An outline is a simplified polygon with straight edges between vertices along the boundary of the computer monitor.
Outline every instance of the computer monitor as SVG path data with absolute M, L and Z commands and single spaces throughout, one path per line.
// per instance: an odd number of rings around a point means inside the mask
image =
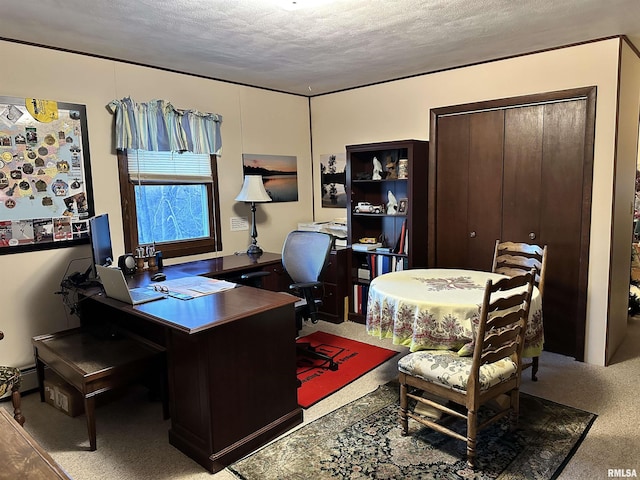
M 97 274 L 95 266 L 96 264 L 104 266 L 110 265 L 113 261 L 113 256 L 108 214 L 97 215 L 89 219 L 89 224 L 92 253 L 92 259 L 91 270 L 93 279 L 97 279 Z

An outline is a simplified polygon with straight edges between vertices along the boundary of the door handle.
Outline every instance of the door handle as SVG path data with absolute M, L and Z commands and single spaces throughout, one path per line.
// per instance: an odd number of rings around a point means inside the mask
M 471 232 L 470 233 L 470 238 L 474 238 L 476 237 L 476 233 L 477 232 L 473 231 Z
M 529 239 L 531 240 L 535 240 L 536 238 L 536 234 L 534 232 L 530 232 L 529 235 Z

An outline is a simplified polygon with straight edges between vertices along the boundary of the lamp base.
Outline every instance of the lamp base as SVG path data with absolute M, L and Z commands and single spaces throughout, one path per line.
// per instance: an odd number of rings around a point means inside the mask
M 246 253 L 247 253 L 247 255 L 259 256 L 260 255 L 264 252 L 263 251 L 258 245 L 254 244 L 253 244 L 251 245 L 250 245 Z

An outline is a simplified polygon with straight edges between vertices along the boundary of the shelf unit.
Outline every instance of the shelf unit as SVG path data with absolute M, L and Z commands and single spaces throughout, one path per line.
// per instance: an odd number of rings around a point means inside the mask
M 348 236 L 351 248 L 351 284 L 349 290 L 349 319 L 361 323 L 365 322 L 367 288 L 371 278 L 388 270 L 427 267 L 427 207 L 428 141 L 404 140 L 346 146 L 346 193 L 350 203 L 347 208 Z M 363 238 L 374 238 L 392 251 L 387 253 L 378 251 L 361 252 L 352 248 Z M 386 213 L 390 191 L 398 202 L 406 201 L 406 213 Z M 380 206 L 381 213 L 370 213 L 354 212 L 360 202 L 369 202 L 374 208 Z M 383 166 L 382 179 L 373 180 L 374 156 Z M 399 178 L 401 159 L 406 159 L 406 178 Z M 401 239 L 403 230 L 407 234 Z

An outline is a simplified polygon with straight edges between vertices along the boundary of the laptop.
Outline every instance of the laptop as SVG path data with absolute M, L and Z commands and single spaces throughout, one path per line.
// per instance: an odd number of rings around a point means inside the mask
M 162 292 L 158 292 L 144 287 L 131 289 L 128 286 L 123 273 L 120 268 L 110 267 L 105 267 L 100 265 L 96 265 L 98 276 L 103 286 L 106 296 L 110 298 L 116 299 L 131 305 L 137 305 L 148 302 L 161 299 L 166 298 L 166 294 Z

